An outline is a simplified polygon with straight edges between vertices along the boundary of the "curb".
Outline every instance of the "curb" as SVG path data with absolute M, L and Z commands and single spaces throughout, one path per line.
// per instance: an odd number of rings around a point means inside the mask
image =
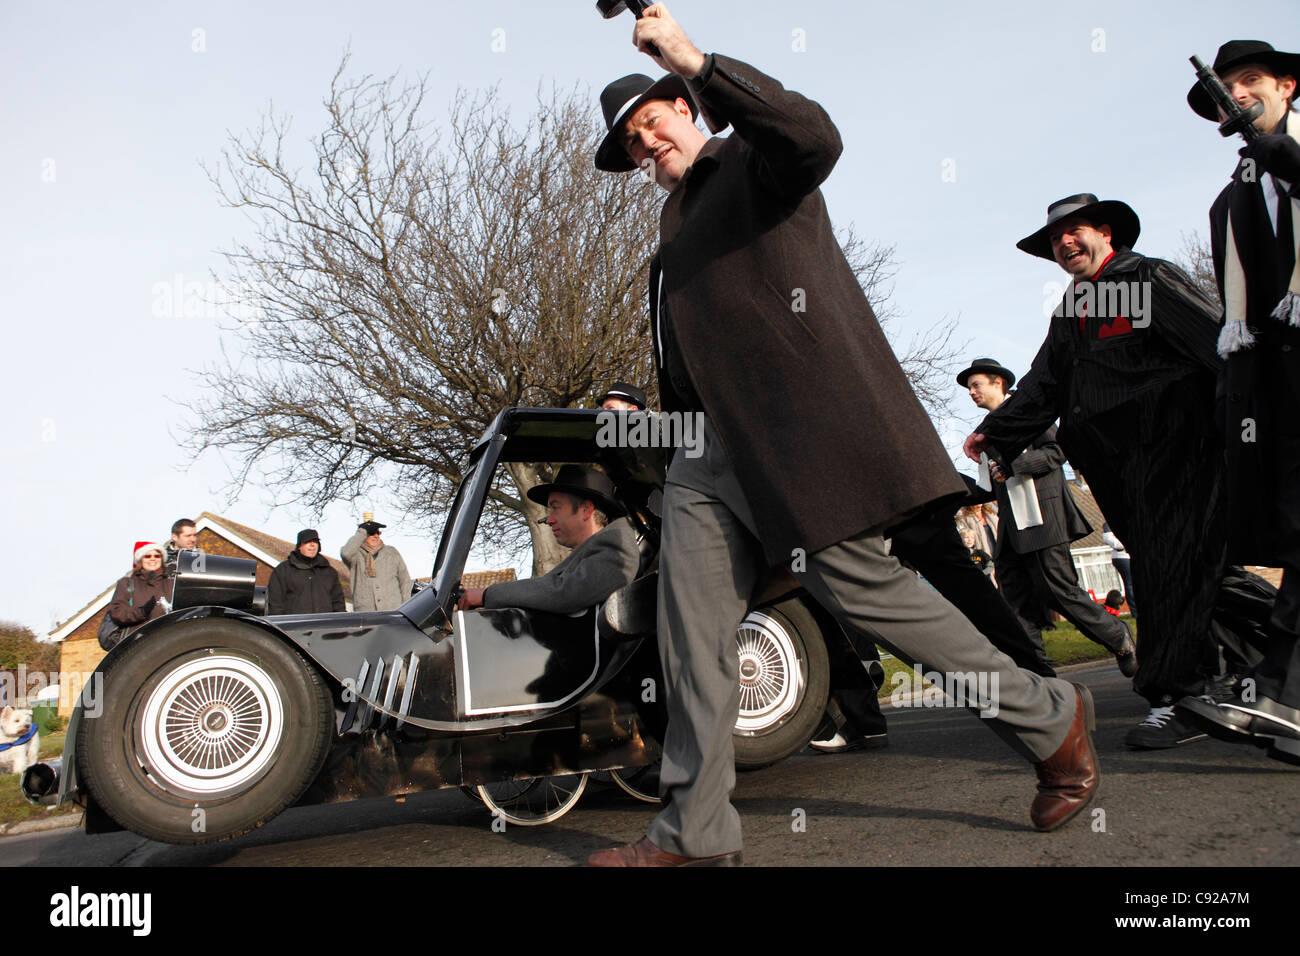
M 84 814 L 81 812 L 56 815 L 46 819 L 31 820 L 12 823 L 0 824 L 0 836 L 19 835 L 81 826 Z

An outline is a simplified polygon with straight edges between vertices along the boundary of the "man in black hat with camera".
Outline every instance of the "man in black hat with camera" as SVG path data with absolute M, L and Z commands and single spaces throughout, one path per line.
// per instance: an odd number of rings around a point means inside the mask
M 272 571 L 267 588 L 267 614 L 323 613 L 345 611 L 345 601 L 338 573 L 320 551 L 321 545 L 316 529 L 304 529 L 298 533 L 295 550 Z
M 1081 811 L 1094 795 L 1098 776 L 1089 730 L 1092 699 L 1086 689 L 1018 669 L 952 607 L 889 556 L 883 533 L 909 516 L 964 496 L 965 489 L 891 349 L 837 241 L 819 188 L 843 151 L 839 132 L 821 107 L 747 64 L 696 48 L 660 3 L 635 22 L 633 43 L 671 73 L 657 81 L 636 73 L 607 85 L 600 98 L 609 133 L 596 152 L 596 167 L 615 173 L 640 169 L 669 193 L 661 217 L 661 244 L 650 271 L 650 314 L 663 410 L 701 416 L 702 454 L 674 456 L 664 492 L 658 630 L 669 714 L 661 776 L 664 807 L 641 842 L 595 854 L 587 862 L 601 866 L 733 865 L 741 860 L 741 819 L 729 800 L 735 781 L 732 735 L 739 704 L 736 628 L 772 567 L 785 565 L 819 603 L 850 629 L 875 633 L 903 659 L 945 672 L 995 672 L 1000 685 L 997 713 L 986 707 L 983 722 L 1036 767 L 1039 788 L 1029 813 L 1037 830 L 1056 829 Z M 735 127 L 733 136 L 708 139 L 693 123 L 699 111 Z M 959 704 L 980 708 L 968 688 Z
M 966 454 L 977 461 L 982 450 L 1004 462 L 1013 460 L 1059 418 L 1058 442 L 1076 469 L 1083 472 L 1107 521 L 1131 550 L 1135 588 L 1145 595 L 1134 686 L 1150 705 L 1148 717 L 1128 734 L 1127 743 L 1134 748 L 1168 748 L 1204 735 L 1174 714 L 1172 705 L 1187 693 L 1198 694 L 1218 673 L 1218 650 L 1209 623 L 1224 565 L 1224 521 L 1221 499 L 1222 447 L 1212 423 L 1215 378 L 1221 363 L 1215 353 L 1218 310 L 1179 268 L 1132 252 L 1141 227 L 1137 216 L 1126 204 L 1083 193 L 1050 204 L 1045 225 L 1016 244 L 1024 252 L 1059 264 L 1073 279 L 1051 320 L 1047 337 L 1016 391 L 991 412 L 965 441 Z
M 1270 756 L 1300 764 L 1300 263 L 1296 256 L 1300 233 L 1300 114 L 1294 106 L 1300 80 L 1300 54 L 1280 52 L 1262 41 L 1233 40 L 1220 47 L 1212 68 L 1242 108 L 1261 107 L 1232 179 L 1210 208 L 1211 240 L 1216 276 L 1226 315 L 1218 350 L 1226 360 L 1222 383 L 1227 464 L 1227 500 L 1230 561 L 1283 567 L 1283 577 L 1269 622 L 1269 643 L 1246 698 L 1241 695 L 1217 708 L 1212 701 L 1188 701 L 1185 710 L 1218 737 L 1266 744 Z M 1187 102 L 1199 116 L 1217 123 L 1224 119 L 1207 91 L 1199 83 L 1188 92 Z
M 1056 426 L 1051 426 L 1031 441 L 1028 448 L 1001 470 L 996 462 L 989 465 L 995 479 L 990 497 L 996 496 L 1000 515 L 995 555 L 1001 593 L 1020 616 L 1035 646 L 1042 649 L 1041 629 L 1051 624 L 1048 608 L 1059 611 L 1087 638 L 1109 649 L 1125 677 L 1133 677 L 1137 669 L 1136 648 L 1125 623 L 1107 613 L 1080 588 L 1069 545 L 1093 530 L 1071 496 L 1061 465 L 1067 460 L 1056 439 Z M 956 376 L 978 407 L 992 412 L 1006 400 L 1016 375 L 993 359 L 981 357 Z M 1021 527 L 1010 499 L 1006 478 L 1032 479 L 1041 521 Z
M 493 584 L 485 589 L 466 588 L 458 602 L 458 609 L 517 607 L 562 614 L 579 612 L 605 601 L 613 592 L 633 581 L 638 570 L 639 554 L 634 530 L 627 520 L 622 520 L 627 511 L 613 498 L 614 488 L 608 477 L 595 469 L 567 464 L 560 469 L 554 482 L 538 485 L 528 491 L 528 498 L 547 507 L 546 522 L 560 545 L 573 550 L 547 574 L 531 579 Z

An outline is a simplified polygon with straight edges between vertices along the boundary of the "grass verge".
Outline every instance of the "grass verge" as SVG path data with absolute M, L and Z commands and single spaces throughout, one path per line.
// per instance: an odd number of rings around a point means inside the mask
M 20 790 L 20 774 L 6 774 L 0 777 L 0 824 L 7 824 L 47 818 L 54 815 L 79 812 L 79 808 L 70 803 L 64 807 L 54 809 L 34 805 L 28 802 Z M 40 754 L 41 758 L 56 757 L 61 755 L 64 743 L 65 734 L 61 732 L 47 737 L 43 735 L 41 739 Z
M 1108 650 L 1085 637 L 1069 622 L 1060 622 L 1051 630 L 1044 631 L 1042 635 L 1048 657 L 1055 662 L 1054 666 L 1059 668 L 1067 665 L 1097 660 L 1114 659 Z M 883 660 L 885 679 L 878 696 L 886 699 L 902 684 L 909 688 L 913 681 L 913 669 L 895 657 Z M 1131 616 L 1125 615 L 1122 619 L 1127 623 L 1136 637 L 1138 626 Z M 894 676 L 900 673 L 905 674 L 900 679 Z M 881 649 L 882 656 L 887 652 Z

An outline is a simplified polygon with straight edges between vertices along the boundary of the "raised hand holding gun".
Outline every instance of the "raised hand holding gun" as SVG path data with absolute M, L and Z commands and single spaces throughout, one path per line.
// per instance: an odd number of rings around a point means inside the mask
M 1254 120 L 1264 112 L 1264 104 L 1258 101 L 1247 108 L 1243 108 L 1239 102 L 1233 97 L 1212 68 L 1207 66 L 1196 56 L 1190 56 L 1190 61 L 1196 70 L 1198 81 L 1214 103 L 1227 118 L 1218 128 L 1222 136 L 1226 137 L 1240 133 L 1249 143 L 1263 135 L 1254 125 Z

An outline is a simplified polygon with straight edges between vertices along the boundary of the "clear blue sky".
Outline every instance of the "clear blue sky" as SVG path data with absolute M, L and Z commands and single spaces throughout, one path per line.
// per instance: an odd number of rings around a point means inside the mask
M 630 45 L 631 20 L 602 21 L 591 3 L 316 2 L 310 3 L 165 3 L 0 5 L 4 148 L 0 153 L 0 289 L 6 338 L 0 468 L 6 523 L 20 543 L 3 550 L 1 615 L 44 632 L 127 569 L 132 541 L 164 535 L 173 518 L 209 509 L 284 537 L 314 523 L 335 555 L 365 503 L 340 503 L 319 517 L 281 506 L 255 485 L 229 506 L 220 492 L 228 467 L 216 454 L 187 462 L 173 439 L 197 388 L 188 371 L 210 362 L 223 342 L 213 317 L 156 316 L 157 286 L 223 275 L 220 251 L 249 230 L 240 214 L 221 208 L 198 163 L 216 159 L 230 132 L 252 127 L 269 105 L 295 116 L 294 134 L 304 140 L 323 126 L 322 101 L 343 50 L 351 47 L 353 73 L 430 75 L 429 119 L 440 119 L 457 88 L 499 84 L 507 101 L 526 111 L 540 83 L 602 85 L 625 72 L 656 72 Z M 1017 252 L 1013 243 L 1042 222 L 1047 202 L 1084 189 L 1131 203 L 1143 220 L 1139 252 L 1171 257 L 1186 231 L 1205 230 L 1206 209 L 1232 169 L 1234 147 L 1184 105 L 1193 52 L 1208 60 L 1227 38 L 1260 38 L 1286 50 L 1298 50 L 1294 0 L 1235 6 L 1202 2 L 1095 3 L 1087 6 L 921 0 L 906 4 L 679 0 L 669 6 L 699 47 L 742 58 L 824 104 L 843 132 L 846 153 L 824 191 L 833 217 L 867 237 L 897 244 L 900 269 L 894 294 L 906 317 L 898 333 L 956 314 L 972 355 L 991 354 L 1020 372 L 1042 342 L 1045 284 L 1059 280 L 1057 267 Z M 391 529 L 414 574 L 428 573 L 437 530 L 406 525 Z M 959 422 L 944 431 L 951 444 L 962 432 Z

